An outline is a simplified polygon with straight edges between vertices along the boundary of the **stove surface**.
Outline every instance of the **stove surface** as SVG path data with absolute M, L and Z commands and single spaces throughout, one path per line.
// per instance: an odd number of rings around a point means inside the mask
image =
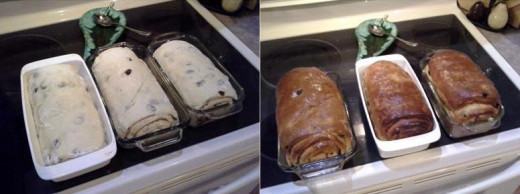
M 26 64 L 30 62 L 59 55 L 71 53 L 83 54 L 84 41 L 77 20 L 71 21 L 0 35 L 0 123 L 3 127 L 0 137 L 4 143 L 0 150 L 9 158 L 0 162 L 5 174 L 12 175 L 4 184 L 9 185 L 8 190 L 12 189 L 14 193 L 42 193 L 58 192 L 110 174 L 123 170 L 127 168 L 208 140 L 218 137 L 259 122 L 259 109 L 258 100 L 259 96 L 258 71 L 223 37 L 185 1 L 172 1 L 163 3 L 131 9 L 123 11 L 127 17 L 128 25 L 135 28 L 152 31 L 152 36 L 167 32 L 176 31 L 196 36 L 218 59 L 237 80 L 245 90 L 245 99 L 243 103 L 243 109 L 239 114 L 196 128 L 185 128 L 182 142 L 146 154 L 138 149 L 124 149 L 118 146 L 117 154 L 107 166 L 72 179 L 57 183 L 40 179 L 36 173 L 31 157 L 24 125 L 21 102 L 20 85 L 19 77 L 21 68 Z M 147 46 L 151 39 L 143 39 L 127 30 L 118 41 L 126 41 Z
M 353 29 L 342 30 L 261 42 L 262 79 L 261 84 L 261 121 L 261 189 L 276 185 L 299 180 L 296 175 L 282 171 L 277 164 L 277 137 L 275 115 L 275 86 L 278 78 L 292 68 L 304 66 L 317 66 L 324 70 L 338 73 L 341 77 L 341 89 L 346 99 L 349 109 L 352 125 L 357 136 L 358 150 L 353 159 L 345 164 L 345 169 L 383 160 L 379 155 L 369 127 L 359 96 L 359 91 L 355 71 L 355 62 L 357 51 L 357 44 Z M 443 131 L 439 141 L 430 145 L 429 149 L 502 132 L 520 127 L 520 121 L 514 116 L 514 112 L 520 110 L 520 105 L 515 101 L 520 98 L 520 92 L 502 70 L 464 27 L 454 14 L 435 17 L 406 21 L 396 22 L 399 32 L 399 37 L 420 43 L 429 48 L 412 48 L 397 42 L 382 54 L 403 54 L 413 67 L 416 74 L 420 74 L 419 63 L 420 59 L 431 49 L 453 49 L 461 51 L 467 54 L 485 71 L 487 76 L 494 82 L 499 92 L 506 111 L 500 128 L 480 135 L 458 139 L 452 139 Z M 304 42 L 308 45 L 305 49 L 301 47 Z

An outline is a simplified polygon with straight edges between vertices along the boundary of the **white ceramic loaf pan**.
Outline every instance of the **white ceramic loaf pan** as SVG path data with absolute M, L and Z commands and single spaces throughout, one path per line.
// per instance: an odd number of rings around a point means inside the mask
M 371 131 L 372 136 L 377 146 L 380 156 L 384 158 L 388 158 L 407 154 L 420 151 L 427 149 L 430 144 L 439 140 L 440 138 L 440 129 L 434 113 L 426 95 L 418 79 L 409 63 L 403 55 L 397 54 L 391 54 L 393 55 L 388 55 L 368 58 L 357 61 L 355 65 L 358 83 L 362 102 Z M 434 124 L 433 126 L 433 130 L 427 133 L 419 135 L 396 140 L 386 141 L 380 140 L 376 137 L 366 102 L 363 87 L 363 77 L 365 69 L 376 62 L 382 60 L 391 61 L 399 66 L 409 74 L 419 89 L 432 115 Z
M 82 58 L 76 54 L 69 54 L 38 61 L 27 64 L 22 68 L 20 77 L 21 81 L 22 103 L 27 136 L 34 165 L 38 175 L 45 180 L 52 180 L 56 182 L 66 180 L 80 175 L 104 166 L 109 163 L 116 153 L 116 143 L 108 117 L 99 93 L 90 73 L 87 68 Z M 39 144 L 37 137 L 32 108 L 30 103 L 27 89 L 29 72 L 36 69 L 47 66 L 58 64 L 69 64 L 79 67 L 79 73 L 83 78 L 88 88 L 89 93 L 100 116 L 105 132 L 105 136 L 106 146 L 98 150 L 82 156 L 59 163 L 54 165 L 46 166 L 41 155 Z

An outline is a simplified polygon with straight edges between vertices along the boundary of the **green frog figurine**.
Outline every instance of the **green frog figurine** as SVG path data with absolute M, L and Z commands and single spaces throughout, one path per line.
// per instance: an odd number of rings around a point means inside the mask
M 112 8 L 114 4 L 112 4 L 107 8 L 97 8 L 87 11 L 79 20 L 79 25 L 83 34 L 85 41 L 85 48 L 83 57 L 85 61 L 90 56 L 92 51 L 99 47 L 114 44 L 117 40 L 122 34 L 125 29 L 123 26 L 126 26 L 126 18 L 123 13 Z M 121 24 L 121 26 L 115 26 L 104 27 L 100 25 L 95 23 L 94 18 L 93 18 L 95 14 L 101 14 L 105 15 L 109 17 L 115 22 Z
M 373 19 L 367 20 L 363 22 L 356 28 L 355 33 L 358 43 L 358 49 L 357 60 L 370 57 L 377 56 L 384 52 L 395 40 L 395 38 L 388 36 L 381 37 L 371 34 L 368 30 L 369 24 L 377 25 L 382 27 L 386 33 L 390 33 L 395 36 L 397 36 L 397 29 L 396 25 L 387 20 L 388 15 L 381 19 Z

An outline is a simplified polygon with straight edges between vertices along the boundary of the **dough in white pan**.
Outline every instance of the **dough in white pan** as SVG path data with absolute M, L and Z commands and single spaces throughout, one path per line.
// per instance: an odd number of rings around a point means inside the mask
M 179 121 L 177 112 L 176 111 L 154 76 L 143 60 L 139 59 L 133 51 L 128 48 L 120 47 L 115 47 L 102 52 L 95 60 L 93 64 L 92 70 L 107 106 L 118 136 L 124 139 L 128 139 L 138 137 L 167 128 L 178 125 Z
M 237 93 L 230 83 L 229 78 L 217 69 L 210 59 L 206 56 L 197 48 L 193 45 L 185 41 L 177 40 L 173 40 L 163 44 L 153 53 L 153 57 L 155 58 L 174 86 L 180 94 L 187 105 L 196 110 L 203 110 L 212 108 L 219 105 L 228 103 L 237 98 Z
M 42 155 L 46 165 L 51 165 L 84 155 L 99 149 L 106 145 L 104 130 L 98 111 L 96 109 L 83 79 L 78 73 L 78 68 L 72 65 L 66 64 L 57 64 L 36 69 L 31 72 L 28 79 L 29 85 L 28 89 L 30 102 L 35 120 L 36 130 Z

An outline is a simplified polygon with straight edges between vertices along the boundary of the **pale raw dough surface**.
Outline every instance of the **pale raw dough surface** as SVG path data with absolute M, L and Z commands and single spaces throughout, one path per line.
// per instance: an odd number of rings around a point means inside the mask
M 99 114 L 94 105 L 92 99 L 87 90 L 86 85 L 83 79 L 77 72 L 77 67 L 67 64 L 58 64 L 37 69 L 30 73 L 28 81 L 29 85 L 30 102 L 33 109 L 33 113 L 41 152 L 46 165 L 51 165 L 55 164 L 90 153 L 106 145 L 104 130 Z
M 95 60 L 92 69 L 97 81 L 103 97 L 107 105 L 108 109 L 116 130 L 119 137 L 127 139 L 137 137 L 177 125 L 178 123 L 178 116 L 176 111 L 154 76 L 143 60 L 139 59 L 133 51 L 128 48 L 119 47 L 115 47 L 102 52 Z
M 175 40 L 164 43 L 152 54 L 165 72 L 172 83 L 178 91 L 187 105 L 196 110 L 202 110 L 211 108 L 216 104 L 231 102 L 233 99 L 237 99 L 237 93 L 230 83 L 228 77 L 218 70 L 209 58 L 202 53 L 198 48 L 185 41 Z

